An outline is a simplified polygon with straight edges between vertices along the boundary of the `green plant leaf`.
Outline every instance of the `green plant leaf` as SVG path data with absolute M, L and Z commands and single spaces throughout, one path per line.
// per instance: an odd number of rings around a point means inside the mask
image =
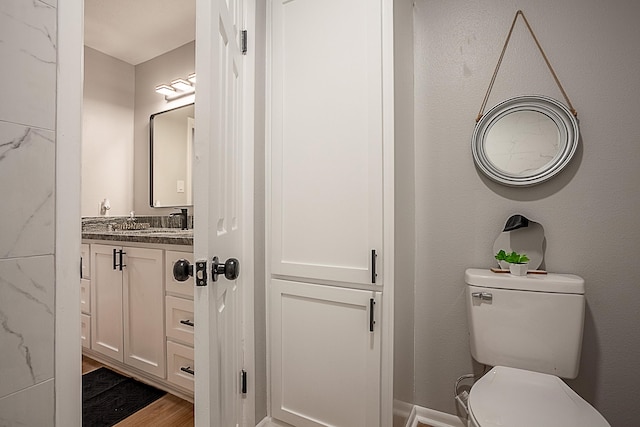
M 513 264 L 523 264 L 528 262 L 529 258 L 524 254 L 521 255 L 514 251 L 510 252 L 512 253 L 506 254 L 506 255 L 504 259 L 506 262 Z
M 507 254 L 506 253 L 504 250 L 500 250 L 495 256 L 495 259 L 499 261 L 505 261 L 506 259 Z
M 519 254 L 514 251 L 508 254 L 503 250 L 501 250 L 495 255 L 495 259 L 499 261 L 505 261 L 512 264 L 524 264 L 529 262 L 529 258 L 524 254 Z

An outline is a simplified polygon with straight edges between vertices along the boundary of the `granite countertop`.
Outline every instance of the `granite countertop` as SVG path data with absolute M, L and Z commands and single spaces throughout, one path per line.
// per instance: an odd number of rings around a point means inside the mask
M 132 242 L 162 244 L 187 245 L 193 245 L 193 229 L 183 230 L 177 228 L 148 228 L 137 230 L 94 230 L 96 231 L 82 230 L 82 239 L 115 241 L 124 242 Z

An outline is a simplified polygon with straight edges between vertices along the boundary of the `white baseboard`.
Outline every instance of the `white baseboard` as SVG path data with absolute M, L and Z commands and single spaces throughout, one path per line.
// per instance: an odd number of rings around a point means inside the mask
M 284 423 L 280 421 L 275 420 L 270 417 L 265 417 L 261 422 L 256 425 L 256 427 L 292 427 L 288 424 Z
M 440 412 L 435 410 L 414 405 L 407 422 L 406 427 L 417 427 L 418 422 L 436 427 L 467 427 L 466 419 L 461 419 L 460 417 L 446 413 Z
M 400 409 L 401 411 L 405 410 L 409 413 L 406 427 L 417 427 L 418 422 L 436 427 L 467 427 L 466 419 L 462 419 L 457 416 L 422 407 L 415 405 L 411 406 L 403 402 L 395 402 L 396 410 Z M 289 424 L 274 420 L 270 417 L 266 417 L 255 427 L 289 427 Z
M 413 409 L 414 405 L 410 403 L 396 399 L 394 399 L 393 406 L 393 427 L 405 427 Z

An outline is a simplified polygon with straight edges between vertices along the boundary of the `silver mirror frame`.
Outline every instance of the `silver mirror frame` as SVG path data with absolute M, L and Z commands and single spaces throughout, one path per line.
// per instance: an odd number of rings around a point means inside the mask
M 512 98 L 499 103 L 482 116 L 481 120 L 477 123 L 472 136 L 472 152 L 476 166 L 481 172 L 494 181 L 504 185 L 513 186 L 532 186 L 548 180 L 560 172 L 569 162 L 577 149 L 579 138 L 579 132 L 577 120 L 565 105 L 552 98 L 538 95 L 527 95 Z M 531 111 L 543 114 L 552 120 L 558 129 L 559 137 L 559 151 L 548 163 L 529 174 L 521 175 L 511 174 L 496 167 L 489 159 L 486 152 L 487 136 L 492 127 L 500 120 L 510 114 L 522 111 Z

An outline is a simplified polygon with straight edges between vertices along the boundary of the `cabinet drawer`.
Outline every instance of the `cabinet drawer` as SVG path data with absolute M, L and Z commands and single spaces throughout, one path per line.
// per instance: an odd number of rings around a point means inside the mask
M 82 313 L 91 314 L 91 306 L 90 301 L 91 303 L 90 294 L 91 288 L 90 284 L 91 284 L 90 280 L 84 279 L 80 279 L 80 287 L 81 309 Z
M 192 277 L 183 282 L 176 281 L 173 276 L 173 267 L 175 262 L 180 259 L 187 259 L 193 266 L 193 253 L 173 251 L 167 250 L 165 253 L 165 259 L 166 291 L 187 297 L 193 298 L 194 292 L 194 282 Z
M 193 372 L 194 368 L 194 352 L 193 348 L 170 341 L 167 341 L 167 351 L 168 373 L 167 378 L 170 382 L 186 389 L 192 392 L 194 391 L 194 374 L 187 371 Z
M 194 310 L 193 301 L 181 298 L 170 296 L 166 296 L 166 334 L 169 339 L 175 339 L 193 346 L 194 340 Z
M 91 328 L 91 317 L 85 314 L 81 314 L 81 338 L 83 347 L 90 348 L 91 336 L 90 338 Z
M 81 244 L 81 278 L 89 278 L 91 273 L 90 264 L 90 249 L 89 244 Z

